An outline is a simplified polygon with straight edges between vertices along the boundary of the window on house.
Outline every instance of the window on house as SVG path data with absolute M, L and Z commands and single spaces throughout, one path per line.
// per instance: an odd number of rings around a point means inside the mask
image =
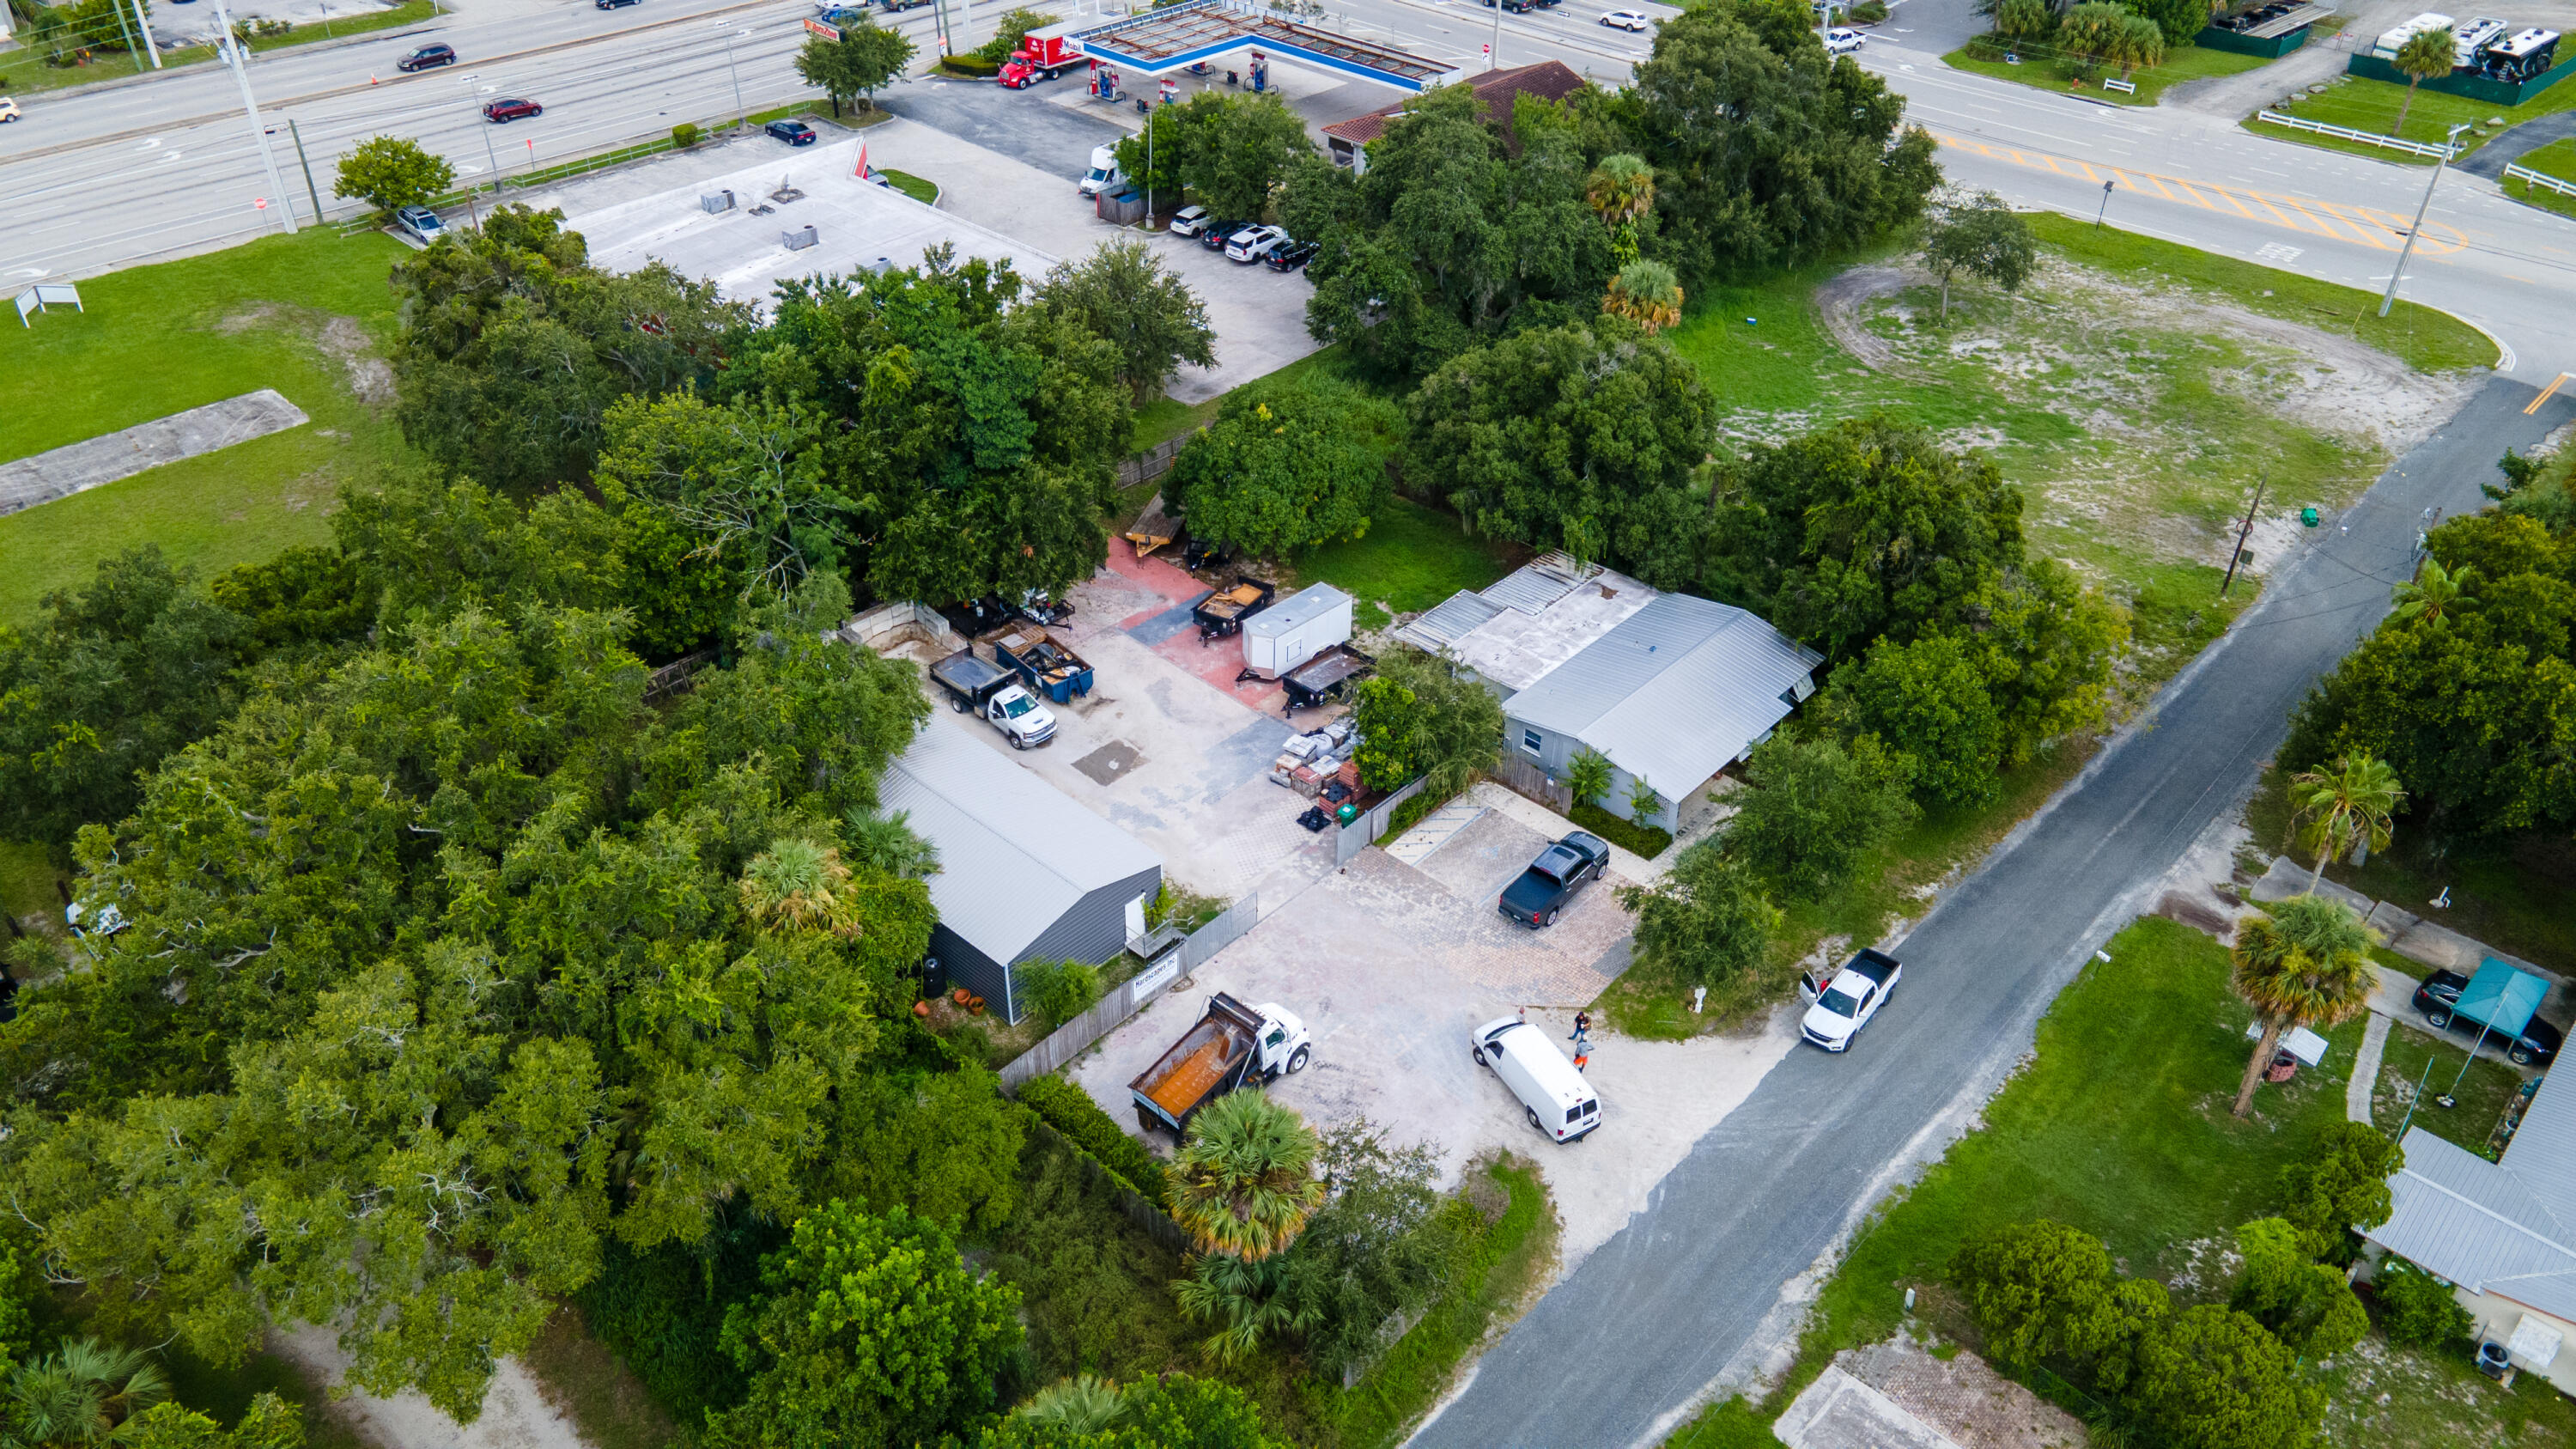
M 1542 752 L 1542 738 L 1539 732 L 1534 729 L 1529 729 L 1524 732 L 1522 744 L 1525 751 L 1536 756 Z

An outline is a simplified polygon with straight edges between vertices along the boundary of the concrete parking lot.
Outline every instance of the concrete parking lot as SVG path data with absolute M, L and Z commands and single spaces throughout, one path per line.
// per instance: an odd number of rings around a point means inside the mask
M 1614 899 L 1615 875 L 1587 888 L 1552 929 L 1534 932 L 1509 924 L 1495 908 L 1495 895 L 1551 837 L 1509 813 L 1486 809 L 1413 866 L 1371 849 L 1294 897 L 1066 1071 L 1123 1124 L 1136 1121 L 1127 1086 L 1200 1014 L 1210 993 L 1224 990 L 1249 1003 L 1275 1002 L 1304 1019 L 1317 1043 L 1312 1065 L 1271 1090 L 1320 1126 L 1365 1116 L 1399 1141 L 1432 1144 L 1451 1182 L 1478 1155 L 1501 1148 L 1533 1156 L 1551 1185 L 1565 1229 L 1559 1267 L 1568 1269 L 1618 1230 L 1699 1137 L 1716 1125 L 1795 1044 L 1786 1011 L 1746 1034 L 1680 1043 L 1644 1042 L 1595 1033 L 1589 1073 L 1601 1092 L 1605 1124 L 1582 1142 L 1560 1147 L 1532 1132 L 1507 1088 L 1470 1058 L 1469 1035 L 1476 1024 L 1522 1010 L 1562 1040 L 1576 1010 L 1626 967 L 1628 918 Z

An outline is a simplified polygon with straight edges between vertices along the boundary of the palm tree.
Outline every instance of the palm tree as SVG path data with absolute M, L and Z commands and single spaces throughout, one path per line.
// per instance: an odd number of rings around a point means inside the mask
M 1320 1148 L 1316 1135 L 1297 1113 L 1253 1090 L 1226 1095 L 1199 1111 L 1167 1177 L 1171 1214 L 1204 1253 L 1228 1255 L 1254 1263 L 1288 1247 L 1323 1200 L 1325 1188 L 1313 1172 Z
M 940 872 L 941 867 L 936 848 L 909 828 L 908 811 L 896 811 L 881 816 L 854 809 L 847 817 L 848 859 L 856 866 L 871 873 L 905 879 L 921 879 Z
M 1192 1277 L 1171 1284 L 1181 1308 L 1194 1320 L 1217 1325 L 1217 1331 L 1202 1343 L 1202 1349 L 1218 1366 L 1233 1366 L 1248 1356 L 1270 1335 L 1281 1329 L 1303 1329 L 1311 1325 L 1315 1314 L 1296 1312 L 1284 1290 L 1286 1279 L 1279 1259 L 1252 1261 L 1223 1254 L 1203 1254 L 1191 1259 Z
M 781 837 L 748 864 L 739 886 L 745 912 L 763 929 L 782 931 L 825 931 L 846 935 L 856 933 L 853 906 L 845 890 L 851 873 L 841 862 L 837 851 L 798 837 Z
M 2309 890 L 2313 892 L 2321 881 L 2323 866 L 2357 846 L 2356 865 L 2367 858 L 2368 850 L 2386 848 L 2392 835 L 2390 815 L 2407 797 L 2391 766 L 2364 752 L 2339 757 L 2330 768 L 2305 770 L 2292 778 L 2289 794 L 2295 809 L 2293 825 L 2305 820 L 2317 859 Z
M 1015 1416 L 1063 1430 L 1068 1438 L 1100 1434 L 1117 1427 L 1123 1408 L 1117 1385 L 1087 1373 L 1070 1379 L 1061 1380 L 1042 1390 L 1015 1411 Z
M 2232 954 L 2234 989 L 2252 1008 L 2263 1029 L 2249 1060 L 2232 1112 L 2241 1119 L 2249 1113 L 2254 1092 L 2283 1035 L 2293 1026 L 2333 1025 L 2364 1010 L 2377 980 L 2368 953 L 2375 937 L 2348 909 L 2338 902 L 2307 895 L 2282 900 L 2272 915 L 2255 915 L 2239 927 L 2238 942 Z
M 1683 292 L 1672 268 L 1659 262 L 1641 260 L 1629 262 L 1613 277 L 1602 304 L 1602 311 L 1631 318 L 1651 333 L 1680 322 Z
M 2165 59 L 2165 43 L 2161 27 L 2152 19 L 2133 13 L 2112 38 L 2113 46 L 2105 58 L 2118 61 L 2122 68 L 2122 80 L 2130 79 L 2138 65 L 2156 66 Z
M 1612 784 L 1613 766 L 1609 758 L 1586 746 L 1572 755 L 1565 772 L 1564 782 L 1575 804 L 1594 803 L 1606 797 Z
M 144 1352 L 105 1345 L 92 1337 L 68 1342 L 54 1353 L 11 1370 L 6 1387 L 10 1425 L 7 1442 L 14 1449 L 63 1449 L 109 1443 L 130 1417 L 171 1397 L 167 1382 Z
M 2398 47 L 2393 64 L 2408 77 L 2408 88 L 2391 131 L 2392 136 L 2400 135 L 2417 86 L 2424 79 L 2448 75 L 2454 67 L 2456 56 L 2456 36 L 2448 26 L 2437 30 L 2420 32 L 2410 37 Z
M 2395 616 L 2402 620 L 2439 622 L 2455 609 L 2475 604 L 2478 600 L 2467 590 L 2475 577 L 2475 568 L 2465 565 L 2456 572 L 2446 570 L 2437 559 L 2426 558 L 2415 579 L 2397 584 L 2392 592 Z
M 1587 179 L 1586 200 L 1607 225 L 1616 226 L 1643 216 L 1651 207 L 1656 192 L 1652 168 L 1640 157 L 1624 153 L 1605 156 Z

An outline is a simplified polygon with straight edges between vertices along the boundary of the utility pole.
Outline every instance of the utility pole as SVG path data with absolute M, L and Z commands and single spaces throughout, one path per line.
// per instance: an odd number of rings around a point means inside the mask
M 490 164 L 492 183 L 497 205 L 498 194 L 502 187 L 502 176 L 497 161 L 497 155 L 492 145 L 490 125 L 488 119 L 483 131 L 487 147 L 487 160 Z
M 1489 69 L 1497 71 L 1501 70 L 1501 62 L 1499 46 L 1502 26 L 1503 0 L 1492 0 L 1494 8 L 1494 19 L 1492 39 L 1489 49 Z
M 747 28 L 730 33 L 726 39 L 728 66 L 737 103 L 737 120 L 734 128 L 739 129 L 747 115 L 747 109 L 744 105 L 734 58 L 734 40 L 750 33 Z
M 293 236 L 298 230 L 292 211 L 291 198 L 281 176 L 260 115 L 247 72 L 246 55 L 234 35 L 233 24 L 225 0 L 215 0 L 221 35 L 219 49 L 235 74 L 242 96 L 248 121 L 272 191 L 280 201 L 281 221 L 286 233 Z
M 137 26 L 142 30 L 143 39 L 155 70 L 163 69 L 163 62 L 155 40 L 150 31 L 142 0 L 131 0 L 134 6 Z
M 2408 230 L 2404 246 L 2389 279 L 2378 313 L 2381 318 L 2387 317 L 2392 309 L 2396 291 L 2416 243 L 2436 187 L 2447 165 L 2459 135 L 2471 127 L 2464 123 L 2449 127 L 2444 150 L 2428 183 L 2413 224 Z
M 141 73 L 144 65 L 123 3 L 117 3 L 113 7 L 131 61 L 137 74 Z
M 315 213 L 315 223 L 318 227 L 322 222 L 323 208 L 306 153 L 301 145 L 300 136 L 294 121 L 290 118 L 289 123 L 290 137 L 294 144 L 300 165 L 308 185 L 308 193 L 312 200 Z
M 2251 522 L 2261 502 L 2268 480 L 2267 473 L 2258 473 L 2258 486 L 2246 511 L 2221 590 L 2221 599 L 2228 598 L 2234 574 L 2244 557 L 2244 544 L 2250 533 Z

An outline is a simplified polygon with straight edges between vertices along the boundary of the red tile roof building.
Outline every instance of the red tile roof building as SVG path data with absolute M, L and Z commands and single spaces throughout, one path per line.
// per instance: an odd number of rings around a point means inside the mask
M 1549 60 L 1537 64 L 1481 73 L 1461 82 L 1471 88 L 1487 121 L 1508 126 L 1514 98 L 1525 95 L 1548 101 L 1561 101 L 1589 85 L 1587 79 L 1559 61 Z M 1389 124 L 1407 112 L 1416 102 L 1410 96 L 1365 114 L 1322 127 L 1335 164 L 1365 168 L 1362 155 L 1365 145 L 1383 135 Z

